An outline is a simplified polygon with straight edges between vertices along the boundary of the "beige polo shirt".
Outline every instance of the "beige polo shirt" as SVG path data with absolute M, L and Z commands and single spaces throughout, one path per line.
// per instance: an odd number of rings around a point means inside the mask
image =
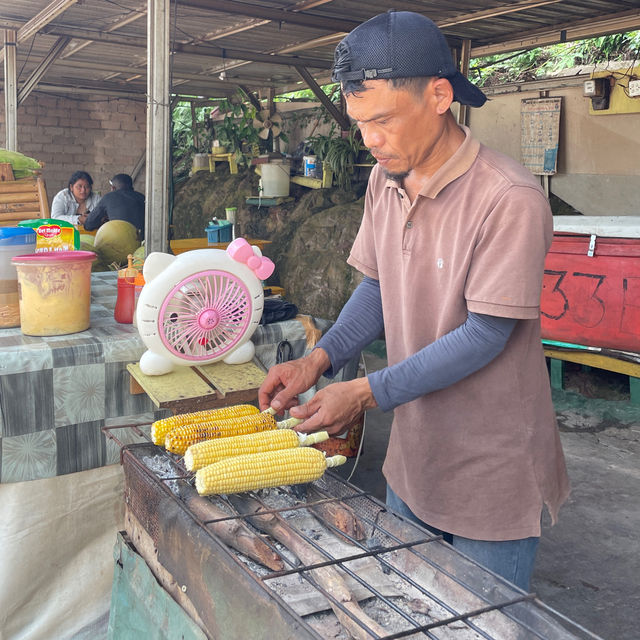
M 388 180 L 379 166 L 374 167 L 369 181 L 363 221 L 347 262 L 380 283 L 389 366 L 401 361 L 465 322 L 468 311 L 519 319 L 503 352 L 485 367 L 448 388 L 425 395 L 396 408 L 383 472 L 390 486 L 424 522 L 454 534 L 481 540 L 508 540 L 540 535 L 540 515 L 545 502 L 555 522 L 558 509 L 570 491 L 552 403 L 549 381 L 540 339 L 539 305 L 545 256 L 553 236 L 552 218 L 547 199 L 533 176 L 515 161 L 478 143 L 465 127 L 466 139 L 454 155 L 429 179 L 412 205 L 396 181 Z

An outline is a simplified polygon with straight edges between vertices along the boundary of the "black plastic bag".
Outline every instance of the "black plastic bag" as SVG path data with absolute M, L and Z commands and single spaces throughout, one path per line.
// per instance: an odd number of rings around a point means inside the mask
M 298 313 L 298 308 L 294 304 L 278 298 L 271 299 L 265 299 L 263 314 L 259 324 L 263 325 L 295 318 Z

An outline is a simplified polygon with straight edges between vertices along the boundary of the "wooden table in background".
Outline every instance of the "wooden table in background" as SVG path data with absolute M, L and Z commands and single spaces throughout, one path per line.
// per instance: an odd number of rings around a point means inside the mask
M 228 242 L 209 244 L 207 237 L 197 237 L 199 238 L 178 239 L 170 241 L 170 247 L 173 254 L 178 255 L 190 250 L 201 249 L 226 249 L 230 243 Z M 246 238 L 249 244 L 257 246 L 262 251 L 265 246 L 272 241 L 257 239 Z

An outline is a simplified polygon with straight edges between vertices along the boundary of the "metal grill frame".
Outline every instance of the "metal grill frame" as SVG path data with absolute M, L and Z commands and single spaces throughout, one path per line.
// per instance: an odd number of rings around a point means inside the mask
M 286 575 L 297 574 L 353 620 L 353 616 L 312 578 L 313 570 L 322 566 L 336 566 L 367 588 L 380 603 L 405 619 L 408 629 L 381 637 L 387 640 L 412 636 L 439 639 L 438 629 L 456 623 L 465 625 L 485 640 L 539 638 L 543 640 L 602 639 L 543 603 L 532 593 L 526 593 L 457 551 L 437 536 L 390 510 L 380 501 L 329 471 L 313 485 L 325 498 L 272 510 L 254 493 L 266 513 L 282 513 L 312 507 L 323 502 L 338 501 L 348 504 L 371 531 L 367 544 L 350 537 L 314 513 L 324 527 L 361 550 L 348 557 L 335 558 L 297 527 L 293 529 L 327 559 L 323 562 L 295 567 L 282 555 L 289 569 L 258 576 L 206 526 L 224 520 L 239 519 L 251 528 L 249 516 L 238 515 L 227 501 L 228 516 L 214 520 L 201 520 L 190 511 L 184 500 L 170 489 L 169 481 L 192 490 L 193 474 L 188 473 L 179 458 L 150 443 L 124 445 L 110 432 L 123 427 L 106 427 L 102 430 L 121 447 L 121 459 L 125 474 L 125 499 L 127 511 L 149 536 L 156 551 L 157 560 L 182 587 L 199 613 L 205 632 L 216 638 L 322 638 L 285 600 L 268 586 L 269 580 Z M 385 597 L 348 567 L 347 562 L 363 557 L 374 557 L 386 572 L 391 572 L 448 612 L 449 616 L 424 625 L 397 607 L 390 598 Z M 428 567 L 449 584 L 464 599 L 474 604 L 463 609 L 433 592 L 388 560 L 387 554 L 411 554 L 411 565 Z M 145 456 L 162 456 L 175 470 L 175 476 L 161 478 L 142 461 Z M 510 634 L 495 636 L 477 621 L 484 615 L 502 615 Z M 357 620 L 366 637 L 381 638 Z M 263 536 L 272 549 L 278 552 L 278 547 Z M 242 607 L 230 606 L 241 601 Z M 139 436 L 145 434 L 136 427 Z M 369 548 L 375 539 L 375 548 Z

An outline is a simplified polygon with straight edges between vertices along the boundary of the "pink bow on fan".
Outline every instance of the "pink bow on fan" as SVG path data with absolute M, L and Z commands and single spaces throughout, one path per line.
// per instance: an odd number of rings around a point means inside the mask
M 245 264 L 254 271 L 255 275 L 261 280 L 267 279 L 273 272 L 275 268 L 275 264 L 267 257 L 256 255 L 252 246 L 243 238 L 237 238 L 229 244 L 226 250 L 230 257 L 239 262 Z

